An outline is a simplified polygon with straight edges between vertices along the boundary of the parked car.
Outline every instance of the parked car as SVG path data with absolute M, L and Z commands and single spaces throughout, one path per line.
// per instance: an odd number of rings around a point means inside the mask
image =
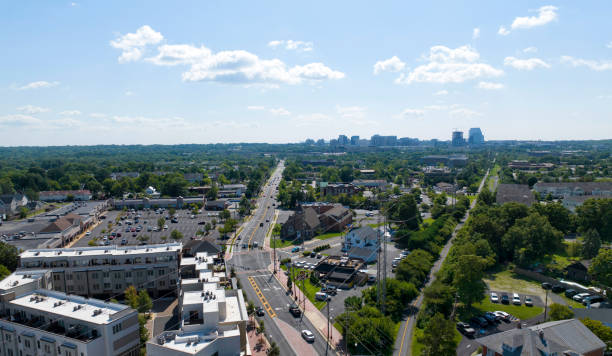
M 531 298 L 532 297 L 526 296 L 524 299 L 524 304 L 527 306 L 533 306 L 533 302 Z
M 481 316 L 486 319 L 487 322 L 491 325 L 495 325 L 495 324 L 498 319 L 496 315 L 490 312 L 486 312 Z
M 302 337 L 308 342 L 314 342 L 315 338 L 314 334 L 311 331 L 307 330 L 302 330 L 301 333 Z
M 547 282 L 543 282 L 541 285 L 543 289 L 550 289 L 552 288 L 552 284 Z
M 485 328 L 489 325 L 488 324 L 487 320 L 482 317 L 477 316 L 470 318 L 470 322 L 473 326 L 474 325 L 479 328 Z
M 121 245 L 127 245 L 127 241 L 125 238 L 121 240 Z
M 315 295 L 315 299 L 319 301 L 327 301 L 331 300 L 331 298 L 327 293 L 323 292 L 316 292 Z
M 91 234 L 90 230 L 89 232 L 88 230 L 86 233 L 86 236 L 90 236 Z
M 512 316 L 508 313 L 503 311 L 494 311 L 493 314 L 494 314 L 500 318 L 500 320 L 506 321 L 509 322 L 511 317 Z
M 200 221 L 199 220 L 198 225 L 204 225 L 207 223 L 204 221 Z
M 295 317 L 300 317 L 302 313 L 298 306 L 293 305 L 295 306 L 290 307 L 289 312 Z
M 586 306 L 586 305 L 596 303 L 605 301 L 604 300 L 604 298 L 598 295 L 593 295 L 583 298 L 582 303 L 582 304 Z
M 575 295 L 579 293 L 576 290 L 572 289 L 567 289 L 565 292 L 565 296 L 569 298 L 571 298 Z
M 319 252 L 316 256 L 317 259 L 321 259 L 322 257 L 322 256 Z
M 560 293 L 565 291 L 566 288 L 563 286 L 559 284 L 552 286 L 552 291 L 556 293 Z
M 260 317 L 263 317 L 265 315 L 264 311 L 262 307 L 257 307 L 256 311 L 256 315 Z
M 316 256 L 316 251 L 315 253 L 314 251 L 310 253 L 310 257 L 313 258 L 317 257 Z
M 296 246 L 297 247 L 293 247 L 291 250 L 292 253 L 299 252 L 300 248 Z
M 512 302 L 515 305 L 521 305 L 522 303 L 520 297 L 517 293 L 513 293 Z
M 491 292 L 490 296 L 491 302 L 496 303 L 500 302 L 499 301 L 499 298 L 497 294 L 498 293 L 492 292 Z
M 457 325 L 457 329 L 463 334 L 469 337 L 473 337 L 475 335 L 475 331 L 468 323 L 462 322 L 458 322 Z
M 501 303 L 504 304 L 509 304 L 510 302 L 509 298 L 507 294 L 503 294 L 501 297 Z
M 581 293 L 576 295 L 575 295 L 571 298 L 574 300 L 580 302 L 582 302 L 582 300 L 591 295 L 588 293 Z
M 330 295 L 336 295 L 337 293 L 337 288 L 333 286 L 324 286 L 321 290 L 321 291 L 329 294 Z

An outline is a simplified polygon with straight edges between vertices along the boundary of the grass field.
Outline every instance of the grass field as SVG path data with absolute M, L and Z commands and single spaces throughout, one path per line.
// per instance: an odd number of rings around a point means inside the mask
M 473 305 L 473 308 L 476 309 L 476 313 L 480 314 L 486 311 L 495 311 L 500 310 L 509 313 L 522 320 L 526 320 L 534 317 L 544 312 L 544 308 L 535 306 L 529 307 L 524 305 L 524 304 L 520 306 L 511 304 L 492 303 L 487 295 L 481 302 Z
M 299 241 L 287 240 L 281 240 L 280 238 L 270 239 L 270 247 L 272 248 L 276 247 L 277 248 L 281 248 L 288 247 L 294 245 L 299 245 Z
M 321 287 L 320 286 L 316 286 L 311 283 L 309 278 L 306 278 L 303 282 L 298 280 L 297 285 L 311 302 L 314 304 L 317 309 L 321 310 L 328 303 L 324 302 L 318 301 L 315 298 L 315 294 L 320 291 Z M 302 271 L 306 272 L 307 275 L 309 275 L 311 271 L 304 269 L 294 269 L 295 276 Z
M 338 236 L 340 236 L 343 234 L 340 232 L 336 232 L 338 233 L 328 233 L 316 236 L 315 237 L 316 239 L 323 240 Z

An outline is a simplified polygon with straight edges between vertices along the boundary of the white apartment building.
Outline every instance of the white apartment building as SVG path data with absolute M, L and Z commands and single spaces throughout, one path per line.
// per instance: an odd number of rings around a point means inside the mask
M 19 272 L 34 269 L 48 269 L 52 272 L 53 290 L 71 294 L 86 296 L 108 296 L 122 293 L 128 286 L 133 285 L 138 289 L 146 288 L 151 295 L 157 296 L 176 293 L 178 288 L 180 255 L 182 247 L 181 242 L 155 245 L 133 246 L 103 246 L 76 248 L 44 249 L 34 249 L 23 252 L 20 256 Z
M 362 259 L 366 262 L 371 262 L 376 260 L 377 256 L 377 250 L 379 245 L 378 240 L 383 231 L 378 231 L 367 225 L 350 231 L 345 236 L 345 242 L 342 250 L 348 253 L 348 257 L 353 258 L 358 258 Z
M 53 356 L 139 356 L 139 328 L 137 312 L 126 306 L 67 294 L 46 289 L 52 281 L 50 271 L 32 271 L 15 272 L 0 283 L 0 356 L 32 356 L 36 355 Z
M 241 290 L 227 290 L 218 283 L 225 279 L 225 272 L 215 272 L 214 258 L 204 252 L 197 254 L 195 258 L 186 258 L 181 261 L 181 269 L 185 268 L 191 274 L 195 273 L 196 278 L 181 279 L 181 291 L 179 299 L 180 311 L 178 329 L 157 335 L 147 343 L 147 356 L 185 356 L 189 355 L 204 356 L 234 356 L 250 354 L 250 349 L 246 335 L 246 324 L 248 320 L 245 303 Z

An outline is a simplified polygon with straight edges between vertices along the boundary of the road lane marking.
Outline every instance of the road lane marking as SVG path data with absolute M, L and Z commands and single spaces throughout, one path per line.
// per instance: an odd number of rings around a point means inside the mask
M 277 316 L 274 310 L 268 302 L 261 290 L 255 281 L 253 277 L 249 276 L 248 279 L 249 282 L 256 293 L 257 296 L 262 304 L 264 308 L 268 313 L 271 318 L 273 318 Z

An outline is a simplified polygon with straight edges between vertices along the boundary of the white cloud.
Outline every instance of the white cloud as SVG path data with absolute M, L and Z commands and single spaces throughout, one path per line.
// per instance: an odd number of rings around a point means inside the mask
M 125 96 L 130 96 L 134 95 L 134 92 L 128 90 L 124 92 Z
M 16 88 L 19 90 L 26 90 L 44 88 L 54 87 L 60 84 L 60 83 L 56 81 L 52 82 L 44 81 L 36 81 L 27 84 L 23 86 Z
M 596 71 L 612 70 L 612 61 L 603 61 L 589 60 L 571 57 L 572 56 L 561 56 L 561 62 L 570 64 L 574 67 L 584 66 Z
M 263 106 L 248 106 L 247 109 L 250 110 L 256 111 L 265 110 L 265 107 Z
M 612 95 L 600 95 L 596 97 L 598 98 L 596 99 L 612 99 Z
M 436 92 L 433 94 L 437 96 L 448 95 L 449 92 L 446 90 L 441 90 Z
M 118 62 L 138 61 L 142 57 L 146 46 L 160 43 L 163 39 L 162 34 L 153 30 L 150 26 L 145 25 L 137 29 L 136 33 L 128 33 L 110 42 L 110 45 L 115 48 L 123 50 Z
M 535 47 L 532 46 L 525 48 L 521 51 L 524 53 L 534 53 L 538 51 L 539 50 Z
M 61 115 L 68 116 L 72 116 L 79 115 L 82 113 L 78 110 L 67 110 L 59 113 Z
M 38 125 L 42 123 L 42 121 L 36 118 L 29 115 L 17 114 L 10 115 L 0 116 L 0 125 L 14 125 L 18 126 L 25 125 Z
M 421 117 L 425 115 L 425 110 L 420 109 L 416 109 L 408 108 L 404 110 L 403 110 L 401 114 L 400 115 L 405 118 L 412 117 Z
M 501 83 L 499 83 L 482 81 L 478 83 L 477 88 L 481 89 L 490 90 L 499 90 L 504 88 L 504 85 Z
M 313 43 L 311 42 L 291 40 L 273 40 L 268 43 L 268 46 L 274 48 L 283 47 L 287 50 L 292 50 L 299 51 L 308 52 L 313 50 Z
M 165 66 L 185 65 L 190 68 L 182 74 L 182 80 L 191 82 L 200 81 L 217 82 L 235 84 L 261 84 L 269 86 L 276 86 L 280 84 L 301 84 L 306 82 L 311 83 L 319 81 L 344 78 L 345 74 L 341 72 L 333 70 L 322 63 L 312 63 L 290 67 L 278 59 L 261 59 L 256 55 L 244 50 L 233 50 L 214 52 L 204 46 L 197 47 L 189 44 L 179 44 L 175 45 L 159 45 L 157 55 L 144 59 L 156 65 Z M 133 58 L 128 54 L 125 59 Z M 159 33 L 160 41 L 164 37 Z M 139 59 L 141 54 L 133 57 Z M 126 45 L 127 48 L 134 48 Z M 156 32 L 149 28 L 151 32 Z
M 503 70 L 497 69 L 488 64 L 484 63 L 478 61 L 480 56 L 478 52 L 470 46 L 463 46 L 453 49 L 443 46 L 435 46 L 430 48 L 429 55 L 423 58 L 429 63 L 416 67 L 413 71 L 406 74 L 402 73 L 399 78 L 396 79 L 396 83 L 410 84 L 414 82 L 441 83 L 459 83 L 480 78 L 493 77 L 498 77 L 504 74 Z
M 396 55 L 388 59 L 376 62 L 374 66 L 374 74 L 378 74 L 385 71 L 394 72 L 399 72 L 405 68 L 405 63 L 400 60 Z
M 425 111 L 426 110 L 437 111 L 449 109 L 448 108 L 446 105 L 426 105 L 428 106 L 424 106 Z
M 549 64 L 538 58 L 521 59 L 511 56 L 504 59 L 504 65 L 512 67 L 519 70 L 532 70 L 538 67 L 545 68 L 550 68 Z
M 458 109 L 451 110 L 449 114 L 450 114 L 451 117 L 458 118 L 471 118 L 479 116 L 482 116 L 482 114 L 473 110 L 465 108 L 456 108 Z
M 26 114 L 34 114 L 46 112 L 50 111 L 50 109 L 31 105 L 26 105 L 24 106 L 18 107 L 17 110 Z
M 274 115 L 281 116 L 286 116 L 291 114 L 289 111 L 283 108 L 279 107 L 280 108 L 272 108 L 268 111 Z
M 498 34 L 504 36 L 508 35 L 509 33 L 510 35 L 510 31 L 503 26 L 500 26 L 499 31 L 498 29 Z
M 607 48 L 611 48 L 612 50 L 612 41 L 610 41 L 606 46 Z
M 478 39 L 480 36 L 480 29 L 478 28 L 474 28 L 472 34 L 472 39 Z
M 104 118 L 108 115 L 101 113 L 91 113 L 89 116 L 92 118 Z
M 516 17 L 510 26 L 511 30 L 522 29 L 529 29 L 535 27 L 542 26 L 554 21 L 558 18 L 557 12 L 558 8 L 554 6 L 550 5 L 545 5 L 536 10 L 538 14 L 534 16 Z M 501 25 L 497 34 L 504 35 L 504 36 L 509 34 L 510 30 Z
M 71 6 L 74 7 L 78 6 L 78 3 L 74 2 L 71 2 Z
M 341 106 L 337 106 L 336 108 L 336 112 L 343 118 L 357 119 L 361 119 L 365 117 L 367 108 L 366 107 L 356 106 L 347 106 L 345 107 Z
M 312 113 L 310 114 L 303 114 L 298 116 L 293 120 L 296 121 L 296 126 L 300 127 L 303 126 L 319 126 L 333 121 L 332 117 L 326 114 L 322 113 Z
M 190 128 L 189 124 L 184 118 L 180 117 L 158 117 L 154 118 L 141 116 L 132 116 L 126 115 L 124 116 L 116 115 L 108 119 L 111 122 L 122 125 L 144 127 L 161 129 L 170 128 Z

